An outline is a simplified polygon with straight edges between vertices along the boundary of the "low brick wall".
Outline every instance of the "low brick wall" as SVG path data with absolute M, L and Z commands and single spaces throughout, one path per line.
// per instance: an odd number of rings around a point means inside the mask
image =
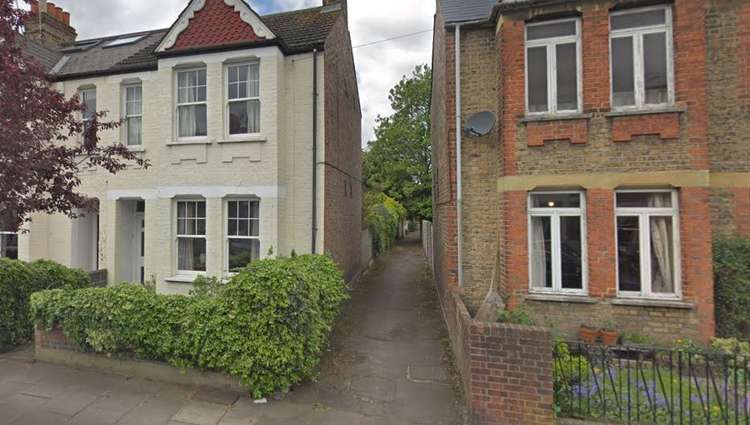
M 554 423 L 553 402 L 553 341 L 550 331 L 546 328 L 494 323 L 484 323 L 473 320 L 458 294 L 449 293 L 441 297 L 455 358 L 461 377 L 473 425 L 530 425 Z

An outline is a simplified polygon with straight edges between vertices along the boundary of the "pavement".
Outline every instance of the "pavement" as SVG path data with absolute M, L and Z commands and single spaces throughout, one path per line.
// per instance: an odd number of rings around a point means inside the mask
M 33 361 L 33 347 L 26 347 L 0 356 L 0 425 L 55 425 L 59 424 L 124 425 L 318 425 L 408 425 L 412 424 L 465 425 L 465 414 L 459 388 L 450 361 L 446 332 L 432 283 L 429 279 L 418 239 L 412 235 L 379 258 L 352 293 L 332 336 L 331 347 L 321 361 L 319 378 L 315 381 L 302 383 L 283 397 L 270 398 L 266 403 L 257 403 L 246 395 L 212 389 L 181 386 L 144 379 L 70 368 Z

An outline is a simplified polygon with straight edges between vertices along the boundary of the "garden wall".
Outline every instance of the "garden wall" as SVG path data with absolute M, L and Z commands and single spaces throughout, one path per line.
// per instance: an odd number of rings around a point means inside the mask
M 447 323 L 457 367 L 460 374 L 469 409 L 472 425 L 538 425 L 554 423 L 553 401 L 553 343 L 550 331 L 544 328 L 508 324 L 479 322 L 472 319 L 466 307 L 458 294 L 449 292 L 441 295 L 444 315 Z

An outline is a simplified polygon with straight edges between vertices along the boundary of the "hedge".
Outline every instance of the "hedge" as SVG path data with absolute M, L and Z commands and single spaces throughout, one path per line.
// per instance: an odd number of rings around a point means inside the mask
M 721 337 L 750 340 L 750 288 L 750 238 L 717 239 L 714 244 L 714 270 L 716 333 Z
M 29 296 L 36 291 L 54 288 L 64 288 L 71 289 L 82 288 L 89 285 L 88 275 L 81 270 L 71 269 L 51 261 L 41 260 L 29 263 L 4 258 L 0 258 L 0 350 L 6 349 L 29 340 L 33 332 L 33 326 L 29 311 Z
M 330 257 L 308 255 L 291 258 L 262 260 L 253 263 L 241 271 L 218 289 L 201 289 L 190 296 L 157 294 L 139 285 L 123 284 L 107 288 L 90 288 L 79 290 L 50 290 L 32 294 L 32 316 L 39 325 L 49 330 L 60 325 L 66 336 L 79 345 L 83 351 L 130 356 L 146 360 L 165 361 L 177 367 L 216 371 L 229 374 L 250 388 L 254 397 L 262 397 L 277 391 L 282 391 L 304 379 L 313 377 L 341 304 L 348 296 L 342 275 Z M 204 279 L 202 285 L 211 284 L 211 280 Z
M 373 246 L 376 253 L 384 253 L 392 244 L 398 235 L 398 229 L 400 224 L 406 217 L 407 211 L 401 204 L 383 193 L 377 193 L 369 192 L 364 195 L 364 215 L 365 221 L 370 229 L 373 240 Z

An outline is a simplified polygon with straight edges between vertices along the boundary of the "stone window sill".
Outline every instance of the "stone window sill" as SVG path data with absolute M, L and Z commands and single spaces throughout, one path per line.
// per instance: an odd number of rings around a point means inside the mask
M 572 114 L 554 114 L 532 115 L 524 115 L 520 120 L 521 123 L 547 122 L 552 121 L 575 120 L 588 119 L 592 118 L 592 114 L 588 113 L 576 113 Z
M 180 140 L 176 140 L 167 142 L 167 146 L 175 146 L 198 145 L 208 145 L 212 144 L 212 141 L 208 139 L 198 139 L 190 140 L 192 139 Z
M 127 146 L 127 149 L 131 152 L 137 153 L 141 153 L 145 152 L 145 147 L 141 146 L 137 146 L 133 145 L 134 146 Z
M 629 109 L 613 110 L 604 114 L 607 117 L 622 117 L 644 115 L 666 114 L 671 113 L 683 113 L 687 112 L 687 107 L 682 105 L 673 105 L 669 106 L 650 108 Z
M 165 278 L 165 282 L 175 283 L 188 284 L 192 284 L 198 275 L 178 275 L 174 276 Z
M 653 308 L 667 308 L 688 310 L 696 308 L 693 303 L 676 300 L 657 299 L 637 298 L 616 298 L 611 301 L 611 305 L 622 306 Z
M 530 293 L 526 296 L 526 300 L 532 301 L 549 302 L 571 303 L 590 304 L 594 304 L 599 303 L 597 299 L 584 295 L 552 294 L 548 293 Z
M 261 133 L 257 135 L 251 135 L 240 137 L 236 137 L 226 138 L 218 141 L 217 143 L 221 144 L 242 143 L 267 142 L 267 137 Z

